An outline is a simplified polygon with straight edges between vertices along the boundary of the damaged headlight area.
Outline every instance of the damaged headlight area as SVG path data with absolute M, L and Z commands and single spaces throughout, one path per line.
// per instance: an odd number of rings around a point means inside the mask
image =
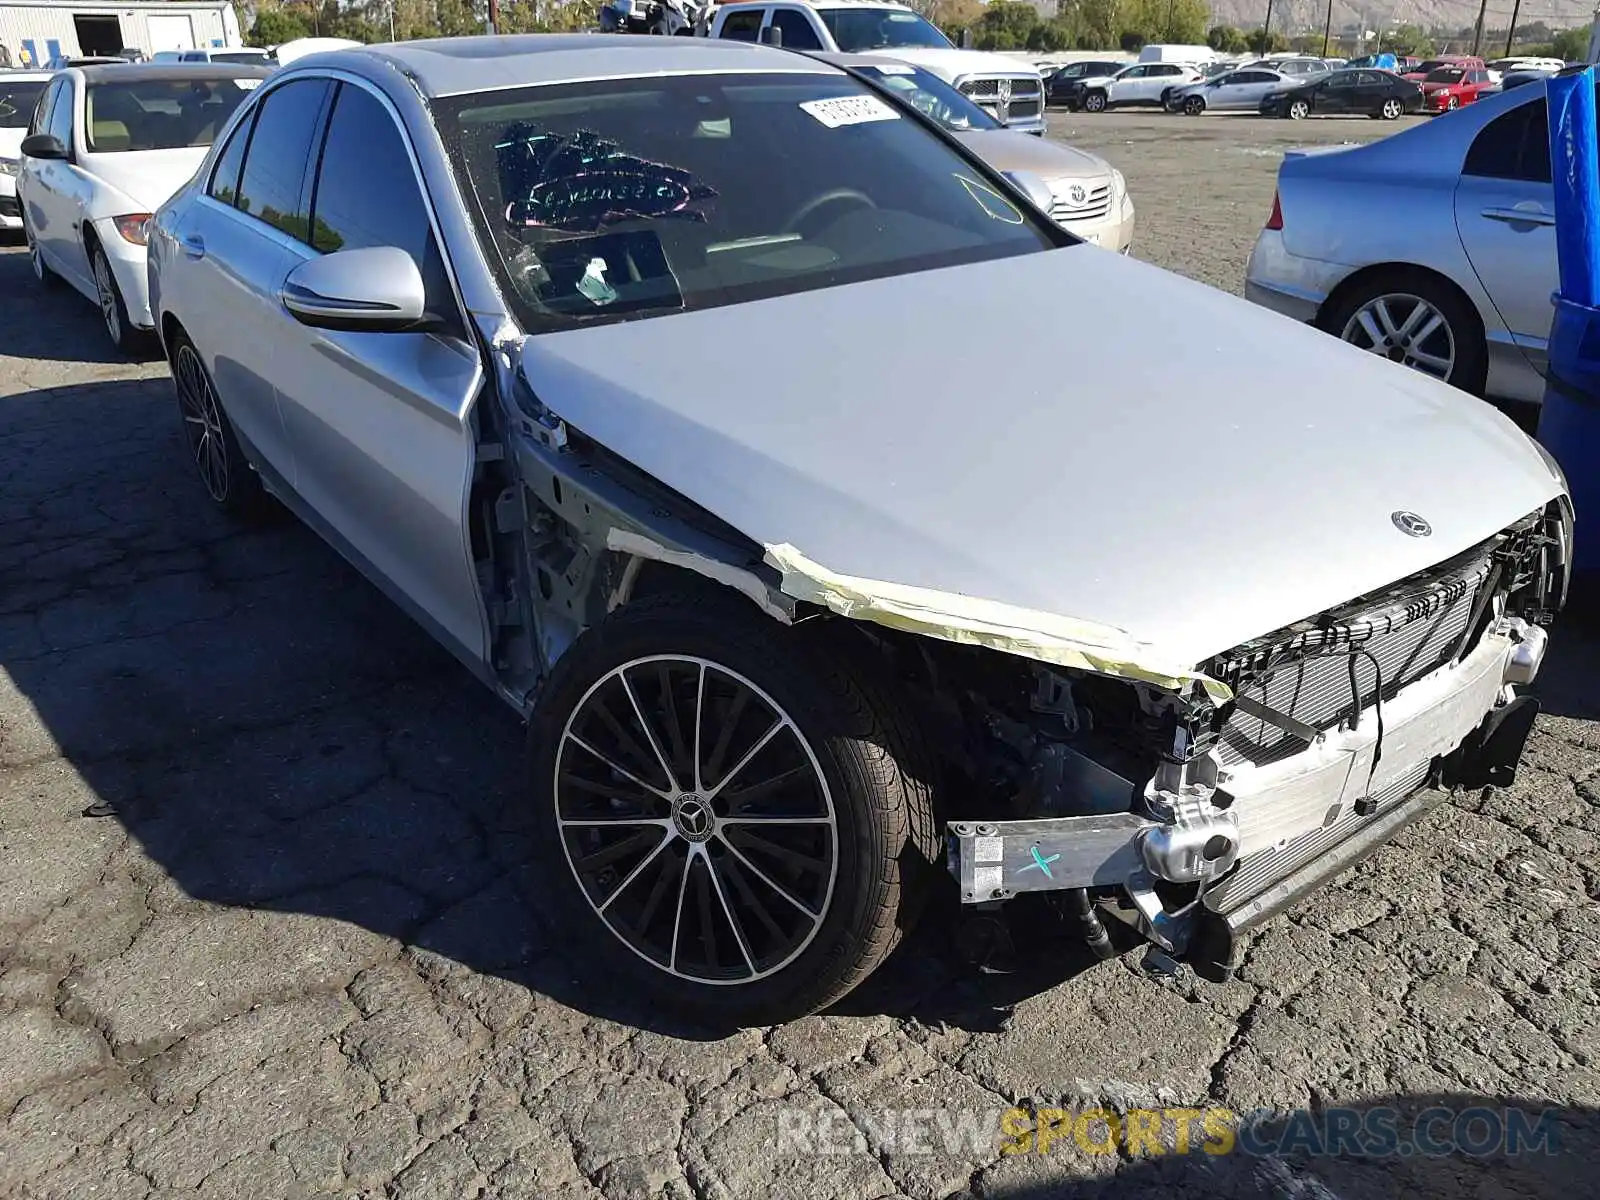
M 1562 497 L 1462 555 L 1198 664 L 1196 675 L 1226 685 L 1228 700 L 1197 684 L 1178 690 L 980 651 L 922 650 L 938 667 L 941 695 L 958 725 L 967 800 L 946 827 L 948 863 L 964 904 L 986 913 L 1024 893 L 1045 892 L 1100 953 L 1111 952 L 1100 914 L 1115 915 L 1155 945 L 1212 978 L 1228 977 L 1239 934 L 1285 909 L 1421 817 L 1452 790 L 1510 784 L 1538 706 L 1517 688 L 1533 682 L 1544 656 L 1547 625 L 1566 598 L 1572 527 L 1571 507 Z

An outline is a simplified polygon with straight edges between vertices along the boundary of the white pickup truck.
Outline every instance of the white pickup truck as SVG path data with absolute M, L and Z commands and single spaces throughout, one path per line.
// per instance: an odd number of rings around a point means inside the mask
M 907 6 L 887 0 L 748 0 L 714 6 L 705 30 L 708 37 L 747 41 L 776 41 L 786 49 L 880 55 L 920 66 L 950 83 L 1013 130 L 1038 134 L 1045 132 L 1043 83 L 1037 69 L 1002 55 L 957 48 L 936 27 Z

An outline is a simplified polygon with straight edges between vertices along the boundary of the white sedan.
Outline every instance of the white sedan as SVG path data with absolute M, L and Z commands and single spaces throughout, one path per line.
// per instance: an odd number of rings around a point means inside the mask
M 151 214 L 191 176 L 242 99 L 270 73 L 260 68 L 198 64 L 151 64 L 67 69 L 53 76 L 23 139 L 17 185 L 21 221 L 37 279 L 46 284 L 59 277 L 99 305 L 110 337 L 120 351 L 131 351 L 152 327 L 146 276 L 146 228 Z
M 21 144 L 39 101 L 51 76 L 50 72 L 38 71 L 0 71 L 0 230 L 16 230 L 21 228 L 20 208 L 16 193 L 16 177 L 21 168 Z

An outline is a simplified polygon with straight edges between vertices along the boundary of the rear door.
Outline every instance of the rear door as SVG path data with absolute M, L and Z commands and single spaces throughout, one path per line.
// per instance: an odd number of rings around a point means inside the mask
M 1356 94 L 1354 98 L 1353 107 L 1360 111 L 1375 111 L 1381 106 L 1389 91 L 1389 80 L 1382 73 L 1371 70 L 1362 70 L 1356 77 Z
M 296 490 L 310 509 L 309 516 L 353 562 L 388 584 L 435 633 L 473 662 L 485 654 L 485 626 L 466 525 L 468 493 L 477 458 L 470 411 L 483 379 L 477 346 L 470 340 L 407 136 L 386 100 L 361 84 L 340 83 L 319 153 L 308 224 L 289 254 L 292 266 L 326 253 L 384 246 L 409 252 L 426 281 L 428 310 L 444 319 L 443 332 L 338 332 L 300 325 L 279 306 L 274 344 L 274 377 L 296 465 Z
M 1491 120 L 1478 134 L 1468 152 L 1455 195 L 1456 225 L 1474 270 L 1510 334 L 1490 331 L 1490 341 L 1510 341 L 1541 374 L 1546 362 L 1546 341 L 1553 314 L 1550 297 L 1557 287 L 1553 197 L 1545 99 L 1542 95 Z

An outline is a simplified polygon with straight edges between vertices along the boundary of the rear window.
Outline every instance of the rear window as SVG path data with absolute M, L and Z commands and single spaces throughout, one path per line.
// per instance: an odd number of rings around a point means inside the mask
M 24 129 L 28 127 L 35 109 L 47 85 L 49 80 L 9 82 L 0 75 L 0 128 Z
M 210 146 L 248 92 L 261 82 L 258 78 L 239 79 L 182 79 L 92 83 L 86 90 L 84 132 L 86 149 L 92 153 L 127 152 Z
M 1024 212 L 985 172 L 894 106 L 847 76 L 778 74 L 675 77 L 598 81 L 456 97 L 436 104 L 436 117 L 472 205 L 482 241 L 525 330 L 532 333 L 735 303 L 868 279 L 1029 253 L 1057 245 L 1041 218 Z
M 1434 70 L 1428 73 L 1424 81 L 1428 83 L 1443 83 L 1447 84 L 1461 82 L 1465 77 L 1466 73 L 1464 69 L 1447 67 Z

